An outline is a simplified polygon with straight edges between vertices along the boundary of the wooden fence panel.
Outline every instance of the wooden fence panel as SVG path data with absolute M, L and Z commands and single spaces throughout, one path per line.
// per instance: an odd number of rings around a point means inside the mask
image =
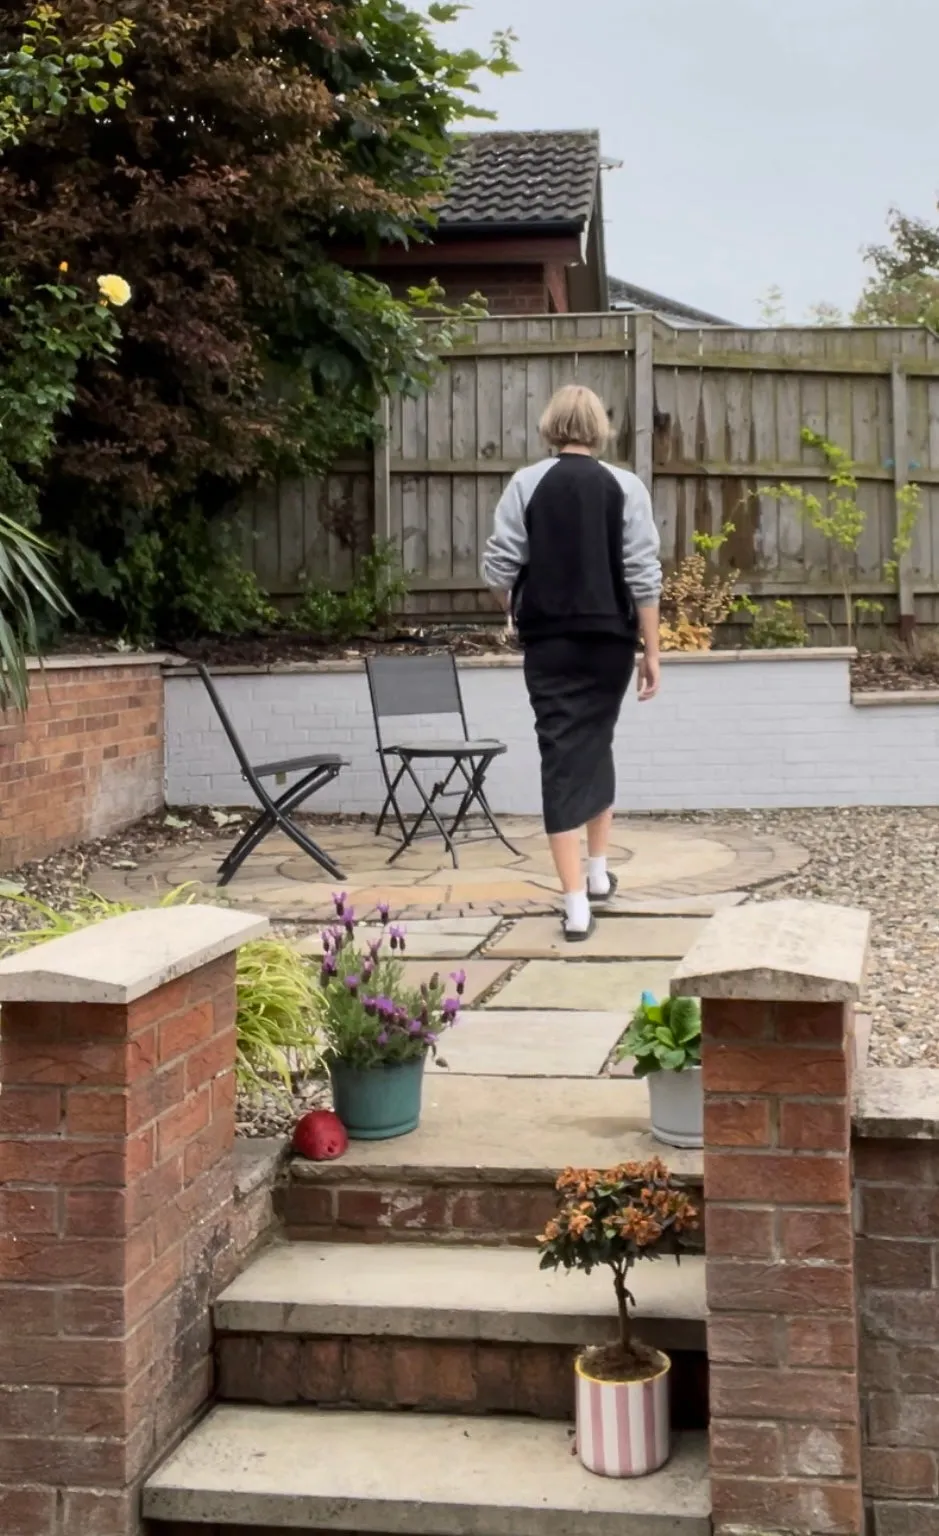
M 922 487 L 923 509 L 901 584 L 904 607 L 927 623 L 939 622 L 939 337 L 921 328 L 819 328 L 674 330 L 656 316 L 608 314 L 485 320 L 447 357 L 427 394 L 390 401 L 387 437 L 373 457 L 345 460 L 321 481 L 281 482 L 255 491 L 239 508 L 246 557 L 264 586 L 281 599 L 295 596 L 310 579 L 341 587 L 352 576 L 351 528 L 360 544 L 373 532 L 392 537 L 412 578 L 411 610 L 447 618 L 492 611 L 478 571 L 497 500 L 514 470 L 542 455 L 537 421 L 555 388 L 575 378 L 597 391 L 609 410 L 614 430 L 608 456 L 651 477 L 665 563 L 671 566 L 692 549 L 694 532 L 717 533 L 727 522 L 735 525 L 719 563 L 739 569 L 743 585 L 761 596 L 792 595 L 825 620 L 838 615 L 839 571 L 830 543 L 808 525 L 795 507 L 760 491 L 787 481 L 824 498 L 826 487 L 822 456 L 800 440 L 805 425 L 844 448 L 858 464 L 859 498 L 869 517 L 851 571 L 857 587 L 895 607 L 896 591 L 884 574 L 896 531 L 896 489 L 910 479 Z

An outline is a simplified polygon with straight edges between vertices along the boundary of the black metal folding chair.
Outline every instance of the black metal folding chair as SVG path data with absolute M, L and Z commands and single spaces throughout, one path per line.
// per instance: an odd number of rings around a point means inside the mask
M 418 837 L 440 835 L 456 868 L 459 862 L 454 841 L 471 816 L 481 816 L 486 830 L 475 841 L 494 835 L 513 853 L 519 853 L 501 831 L 484 792 L 485 777 L 492 762 L 508 750 L 505 744 L 496 740 L 470 739 L 455 657 L 449 654 L 421 656 L 372 656 L 366 663 L 381 769 L 388 792 L 375 831 L 379 836 L 390 813 L 394 813 L 403 841 L 386 862 L 394 863 Z M 381 722 L 390 717 L 447 716 L 460 721 L 462 738 L 384 740 Z M 450 760 L 450 770 L 427 793 L 414 764 L 434 760 Z M 400 805 L 399 789 L 405 779 L 417 790 L 421 808 L 409 825 Z M 438 812 L 438 803 L 446 797 L 459 799 L 455 814 L 446 824 Z
M 262 808 L 260 813 L 226 856 L 218 870 L 218 886 L 226 885 L 247 857 L 275 827 L 279 827 L 295 844 L 333 877 L 340 880 L 344 878 L 341 868 L 291 818 L 291 813 L 338 776 L 346 761 L 334 754 L 314 754 L 262 764 L 252 764 L 248 758 L 207 668 L 199 663 L 197 669 L 239 763 L 242 777 L 250 787 Z M 262 781 L 273 777 L 278 784 L 286 783 L 286 776 L 299 773 L 303 776 L 276 799 L 269 794 Z

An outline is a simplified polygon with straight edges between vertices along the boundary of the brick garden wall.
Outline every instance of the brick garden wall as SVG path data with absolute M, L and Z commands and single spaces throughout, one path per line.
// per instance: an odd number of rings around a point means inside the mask
M 0 717 L 0 869 L 7 869 L 85 839 L 106 835 L 159 808 L 163 802 L 163 679 L 159 658 L 49 661 L 44 672 L 33 671 L 31 703 L 25 716 Z
M 235 1019 L 235 956 L 227 955 L 126 1005 L 4 1002 L 0 1043 L 0 1527 L 4 1536 L 129 1536 L 136 1531 L 136 1488 L 140 1479 L 212 1392 L 211 1299 L 232 1277 L 269 1216 L 269 1202 L 238 1202 L 233 1178 Z
M 861 1319 L 861 1380 L 865 1416 L 864 1491 L 872 1516 L 871 1536 L 939 1536 L 939 1142 L 927 1140 L 859 1140 L 855 1146 L 857 1228 L 856 1257 Z

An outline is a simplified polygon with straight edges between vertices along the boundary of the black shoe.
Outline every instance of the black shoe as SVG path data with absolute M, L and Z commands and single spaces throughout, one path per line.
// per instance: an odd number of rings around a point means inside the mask
M 608 871 L 609 888 L 607 892 L 603 894 L 595 894 L 590 892 L 588 886 L 588 900 L 592 906 L 602 906 L 609 902 L 614 896 L 618 889 L 618 877 L 613 873 Z
M 596 929 L 596 920 L 592 913 L 587 929 L 571 929 L 568 925 L 568 921 L 566 917 L 562 919 L 562 931 L 566 942 L 571 943 L 583 942 L 590 938 Z

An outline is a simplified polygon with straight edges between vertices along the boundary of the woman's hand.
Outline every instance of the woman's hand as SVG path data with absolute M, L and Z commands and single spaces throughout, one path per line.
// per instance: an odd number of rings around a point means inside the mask
M 645 702 L 655 697 L 659 690 L 660 680 L 660 663 L 658 655 L 642 654 L 639 659 L 638 666 L 638 694 L 639 702 Z

